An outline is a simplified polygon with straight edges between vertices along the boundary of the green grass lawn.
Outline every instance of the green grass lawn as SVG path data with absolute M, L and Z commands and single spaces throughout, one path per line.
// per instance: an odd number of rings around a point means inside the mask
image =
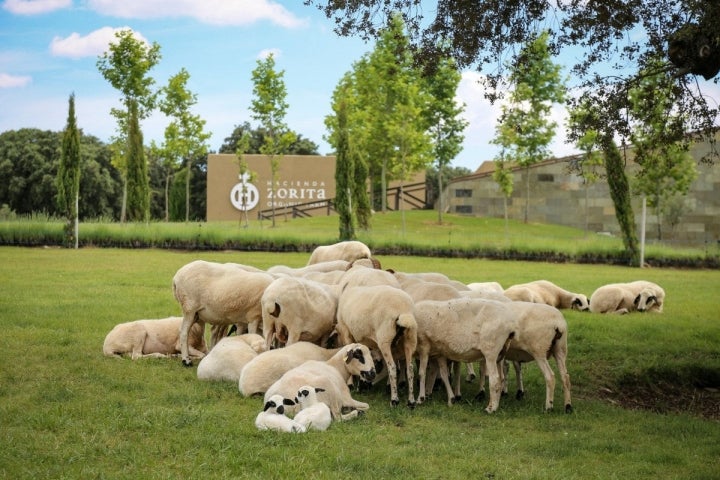
M 379 256 L 384 268 L 410 272 L 438 271 L 464 282 L 498 280 L 503 286 L 543 278 L 588 295 L 601 284 L 644 278 L 661 284 L 667 292 L 665 311 L 660 315 L 640 314 L 609 316 L 566 311 L 570 334 L 568 366 L 573 383 L 574 414 L 566 415 L 561 408 L 543 414 L 544 384 L 536 366 L 526 365 L 526 399 L 502 398 L 498 412 L 489 416 L 483 410 L 485 405 L 471 402 L 477 386 L 463 383 L 463 402 L 448 408 L 442 391 L 417 409 L 391 408 L 384 388 L 353 395 L 372 406 L 366 415 L 356 421 L 333 424 L 328 431 L 296 435 L 256 431 L 253 422 L 263 403 L 259 398 L 242 398 L 236 384 L 200 382 L 194 368 L 182 367 L 179 359 L 120 360 L 102 357 L 102 340 L 115 324 L 142 318 L 160 318 L 180 313 L 169 286 L 176 270 L 190 260 L 232 261 L 264 268 L 277 264 L 301 267 L 308 259 L 307 253 L 225 252 L 185 252 L 162 250 L 24 248 L 0 247 L 0 347 L 4 355 L 0 378 L 0 479 L 75 478 L 320 478 L 463 478 L 522 479 L 719 478 L 720 466 L 720 325 L 718 317 L 720 270 L 640 269 L 612 266 L 393 256 Z M 555 401 L 562 398 L 559 384 Z

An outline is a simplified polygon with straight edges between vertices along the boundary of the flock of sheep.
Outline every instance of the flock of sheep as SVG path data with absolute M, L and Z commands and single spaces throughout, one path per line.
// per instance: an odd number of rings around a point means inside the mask
M 460 363 L 465 363 L 469 381 L 475 377 L 473 364 L 479 361 L 480 399 L 485 395 L 485 377 L 489 385 L 488 414 L 496 410 L 502 393 L 507 392 L 506 379 L 509 361 L 515 366 L 518 399 L 523 395 L 521 363 L 536 361 L 546 383 L 545 410 L 553 409 L 555 376 L 548 360 L 554 357 L 563 387 L 565 412 L 572 412 L 570 377 L 566 367 L 568 328 L 561 309 L 621 314 L 633 311 L 662 311 L 665 293 L 660 286 L 648 281 L 603 285 L 588 298 L 543 280 L 503 288 L 496 282 L 465 284 L 439 273 L 407 273 L 382 269 L 366 245 L 354 240 L 316 248 L 305 267 L 275 266 L 265 270 L 242 264 L 194 261 L 178 269 L 171 286 L 184 316 L 153 320 L 140 320 L 117 325 L 105 338 L 103 350 L 108 357 L 129 354 L 133 357 L 180 355 L 185 366 L 198 358 L 197 378 L 236 382 L 242 396 L 264 395 L 264 407 L 255 420 L 256 428 L 295 432 L 327 429 L 332 421 L 353 419 L 370 408 L 368 404 L 353 399 L 350 388 L 355 378 L 371 384 L 387 378 L 392 406 L 399 405 L 398 376 L 406 385 L 408 407 L 424 402 L 438 375 L 446 389 L 449 406 L 460 398 Z M 209 349 L 205 339 L 205 324 L 211 325 Z M 417 363 L 418 391 L 415 396 L 415 370 Z M 246 333 L 228 335 L 230 328 Z

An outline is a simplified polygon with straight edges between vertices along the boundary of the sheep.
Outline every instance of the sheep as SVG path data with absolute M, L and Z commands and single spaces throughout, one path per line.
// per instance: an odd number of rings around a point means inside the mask
M 180 353 L 181 347 L 179 340 L 181 326 L 183 321 L 183 317 L 170 317 L 162 319 L 147 319 L 118 324 L 108 333 L 104 341 L 103 348 L 104 355 L 120 357 L 124 354 L 130 354 L 133 360 L 143 357 L 154 357 L 159 358 Z M 208 352 L 204 336 L 204 323 L 196 323 L 190 331 L 188 340 L 189 344 L 188 349 L 189 355 L 195 358 L 201 358 Z
M 601 286 L 594 291 L 590 299 L 590 311 L 594 313 L 609 313 L 624 314 L 636 310 L 641 312 L 650 311 L 659 313 L 663 311 L 665 292 L 659 285 L 648 281 L 635 281 L 628 283 L 618 283 Z
M 262 317 L 260 299 L 265 289 L 274 279 L 271 275 L 263 272 L 248 271 L 233 264 L 222 264 L 197 260 L 180 268 L 175 275 L 172 283 L 174 296 L 179 303 L 183 313 L 183 320 L 180 336 L 183 364 L 188 366 L 192 364 L 187 351 L 187 334 L 191 326 L 197 321 L 217 325 L 229 325 L 234 324 L 247 325 L 248 333 L 257 333 Z M 219 341 L 218 335 L 212 335 L 210 349 Z M 224 330 L 219 328 L 218 332 Z
M 268 388 L 286 372 L 308 360 L 326 361 L 340 349 L 326 349 L 312 343 L 302 341 L 280 349 L 271 350 L 261 353 L 245 365 L 241 372 L 238 385 L 240 393 L 246 397 L 266 392 Z
M 238 382 L 242 370 L 245 365 L 259 354 L 267 350 L 263 337 L 257 334 L 244 334 L 222 338 L 199 363 L 197 369 L 197 377 L 201 380 L 214 380 Z
M 436 272 L 424 272 L 414 273 L 398 272 L 392 269 L 388 269 L 387 271 L 393 274 L 401 284 L 405 281 L 413 279 L 445 284 L 449 285 L 460 291 L 466 291 L 470 289 L 467 286 L 461 282 L 451 279 L 447 275 Z
M 338 306 L 336 330 L 341 344 L 347 344 L 351 342 L 358 342 L 380 350 L 387 369 L 391 392 L 391 405 L 395 406 L 399 404 L 399 398 L 397 390 L 397 369 L 392 352 L 393 343 L 401 338 L 406 364 L 406 376 L 408 388 L 408 398 L 407 405 L 412 408 L 415 404 L 413 382 L 413 358 L 417 343 L 417 325 L 414 318 L 414 302 L 408 294 L 400 289 L 386 285 L 351 287 L 341 293 Z
M 343 241 L 331 245 L 319 246 L 315 248 L 311 255 L 307 265 L 311 265 L 334 260 L 345 260 L 349 262 L 365 258 L 370 259 L 372 255 L 370 248 L 361 241 Z
M 337 287 L 297 277 L 282 277 L 274 280 L 265 290 L 261 298 L 261 305 L 263 325 L 263 333 L 269 350 L 275 337 L 287 346 L 302 340 L 325 345 L 333 329 L 338 302 L 339 291 Z
M 381 269 L 369 268 L 361 264 L 355 263 L 347 270 L 338 283 L 342 291 L 350 287 L 365 286 L 388 285 L 400 290 L 401 286 L 393 273 Z
M 333 260 L 316 263 L 299 268 L 294 268 L 283 265 L 276 265 L 267 269 L 267 273 L 275 275 L 279 274 L 293 276 L 305 276 L 311 273 L 324 273 L 338 271 L 346 271 L 349 267 L 351 263 L 346 260 Z
M 307 430 L 303 425 L 290 418 L 285 415 L 286 406 L 294 406 L 295 404 L 291 399 L 284 398 L 280 395 L 274 395 L 264 403 L 263 410 L 257 416 L 255 420 L 255 426 L 260 430 L 271 430 L 292 433 L 303 433 Z
M 309 360 L 285 373 L 274 383 L 269 387 L 265 394 L 266 401 L 276 394 L 289 398 L 296 395 L 297 391 L 304 385 L 312 385 L 325 391 L 318 394 L 318 399 L 329 406 L 333 420 L 348 420 L 369 409 L 369 404 L 353 400 L 347 383 L 353 375 L 359 376 L 362 380 L 371 382 L 375 377 L 375 370 L 370 351 L 365 345 L 354 343 L 345 346 L 325 362 Z M 342 413 L 343 408 L 350 408 L 354 410 L 346 414 Z
M 515 301 L 523 301 L 537 303 L 543 303 L 561 309 L 573 309 L 586 312 L 589 308 L 589 303 L 587 297 L 582 294 L 570 292 L 562 288 L 547 280 L 538 280 L 529 283 L 514 285 L 504 291 L 504 295 Z
M 546 385 L 545 411 L 553 410 L 554 402 L 555 375 L 548 361 L 550 357 L 554 358 L 558 369 L 563 387 L 565 409 L 565 413 L 572 413 L 570 377 L 566 368 L 568 327 L 562 312 L 554 307 L 542 304 L 515 301 L 508 304 L 509 308 L 515 313 L 517 321 L 517 335 L 511 340 L 504 358 L 514 363 L 519 388 L 515 398 L 521 399 L 525 394 L 522 386 L 521 363 L 535 361 L 542 372 Z M 484 375 L 480 374 L 481 383 L 484 383 Z
M 324 389 L 306 385 L 299 388 L 295 399 L 295 403 L 301 405 L 301 410 L 295 415 L 294 420 L 308 430 L 312 429 L 322 431 L 327 430 L 332 421 L 332 415 L 327 404 L 319 401 L 317 397 L 317 393 L 324 392 Z
M 459 398 L 459 385 L 453 393 L 448 380 L 447 360 L 459 362 L 473 362 L 484 358 L 490 382 L 490 400 L 485 410 L 490 414 L 498 408 L 502 384 L 497 365 L 512 338 L 516 335 L 517 323 L 514 315 L 509 308 L 510 302 L 503 302 L 474 298 L 461 298 L 443 301 L 420 301 L 415 306 L 415 316 L 418 327 L 417 340 L 417 351 L 419 359 L 419 387 L 418 402 L 425 400 L 426 374 L 429 357 L 437 357 L 441 377 L 446 387 L 449 405 Z
M 491 282 L 474 282 L 467 284 L 468 288 L 473 291 L 488 292 L 492 292 L 496 293 L 503 294 L 505 290 L 499 282 L 489 281 Z

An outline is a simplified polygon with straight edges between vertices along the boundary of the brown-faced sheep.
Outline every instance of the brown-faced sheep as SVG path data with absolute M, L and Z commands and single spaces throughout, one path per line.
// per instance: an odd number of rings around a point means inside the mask
M 659 313 L 663 310 L 665 291 L 657 284 L 647 281 L 635 281 L 628 283 L 620 283 L 604 285 L 595 290 L 590 299 L 590 311 L 594 313 L 609 313 L 624 314 L 633 311 L 643 312 L 648 311 Z
M 587 297 L 583 294 L 570 292 L 562 288 L 547 280 L 539 280 L 531 282 L 511 286 L 504 291 L 504 295 L 514 301 L 521 301 L 546 304 L 561 309 L 573 309 L 583 311 L 589 310 L 589 303 Z
M 106 336 L 103 347 L 103 355 L 120 357 L 124 354 L 130 354 L 133 360 L 143 357 L 164 357 L 180 353 L 181 349 L 180 340 L 180 331 L 183 321 L 183 317 L 170 317 L 162 319 L 137 320 L 116 325 Z M 204 337 L 204 324 L 198 323 L 193 326 L 188 337 L 189 347 L 189 355 L 195 358 L 202 358 L 208 350 Z
M 172 281 L 174 295 L 181 307 L 183 314 L 183 322 L 180 334 L 183 364 L 188 365 L 192 364 L 187 351 L 187 335 L 192 325 L 198 321 L 213 325 L 247 325 L 248 333 L 257 333 L 262 319 L 260 300 L 265 289 L 275 278 L 265 272 L 248 271 L 231 264 L 222 264 L 197 260 L 185 265 L 178 270 Z M 211 340 L 210 349 L 219 339 L 214 336 Z

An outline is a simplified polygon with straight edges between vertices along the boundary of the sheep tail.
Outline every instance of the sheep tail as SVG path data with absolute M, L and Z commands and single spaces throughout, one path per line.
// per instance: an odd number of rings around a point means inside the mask
M 563 333 L 557 326 L 555 329 L 555 334 L 553 339 L 548 349 L 546 357 L 549 359 L 553 352 L 555 348 L 555 346 L 558 340 L 562 338 L 563 334 Z
M 408 335 L 412 338 L 416 338 L 418 326 L 413 315 L 409 314 L 401 314 L 396 320 L 396 334 L 392 342 L 392 345 L 395 345 L 399 340 L 402 336 Z

